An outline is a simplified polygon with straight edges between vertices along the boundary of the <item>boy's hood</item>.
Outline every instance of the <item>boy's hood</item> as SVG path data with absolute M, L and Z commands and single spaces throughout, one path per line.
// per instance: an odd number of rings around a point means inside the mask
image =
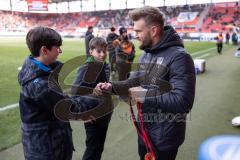
M 18 75 L 18 81 L 21 86 L 23 86 L 29 82 L 34 80 L 40 77 L 42 77 L 50 74 L 52 70 L 56 67 L 60 65 L 62 65 L 62 63 L 58 62 L 58 61 L 54 63 L 49 66 L 47 66 L 36 60 L 31 56 L 30 56 L 25 59 L 25 60 L 21 70 Z

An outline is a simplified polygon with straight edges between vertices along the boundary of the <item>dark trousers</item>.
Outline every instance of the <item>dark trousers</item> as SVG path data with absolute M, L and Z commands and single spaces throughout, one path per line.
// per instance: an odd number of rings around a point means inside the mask
M 104 144 L 106 137 L 108 126 L 111 118 L 111 114 L 110 114 L 96 120 L 96 122 L 90 123 L 85 123 L 86 139 L 85 144 L 86 142 L 86 149 L 83 156 L 82 160 L 100 160 L 101 158 L 102 153 L 104 149 Z
M 220 55 L 222 52 L 223 44 L 222 43 L 218 43 L 217 46 L 217 50 Z
M 175 160 L 178 150 L 178 148 L 170 150 L 160 151 L 156 151 L 156 147 L 155 149 L 155 153 L 157 157 L 156 157 L 157 159 L 155 160 Z M 144 157 L 147 152 L 146 148 L 143 142 L 139 137 L 138 139 L 138 151 L 140 158 L 140 160 L 144 160 Z

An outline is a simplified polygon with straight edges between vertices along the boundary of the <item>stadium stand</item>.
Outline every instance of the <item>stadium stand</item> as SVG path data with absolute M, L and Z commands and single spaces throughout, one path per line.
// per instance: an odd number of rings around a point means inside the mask
M 240 24 L 240 6 L 236 6 L 238 5 L 235 3 L 228 3 L 224 4 L 217 4 L 212 6 L 209 11 L 208 15 L 206 19 L 204 19 L 203 28 L 202 32 L 212 32 L 210 33 L 217 32 L 224 32 L 224 33 L 233 31 L 234 26 L 239 26 Z M 229 16 L 224 16 L 227 14 Z
M 0 31 L 11 32 L 25 32 L 31 28 L 37 26 L 42 25 L 50 27 L 56 30 L 64 35 L 76 35 L 81 29 L 85 31 L 88 26 L 94 26 L 101 30 L 107 30 L 112 26 L 119 27 L 123 26 L 131 29 L 133 24 L 127 15 L 129 9 L 124 9 L 122 10 L 112 10 L 104 11 L 86 12 L 64 13 L 59 14 L 57 13 L 32 13 L 22 12 L 0 11 Z M 163 7 L 159 8 L 166 14 L 167 23 L 173 25 L 179 33 L 193 33 L 197 32 L 212 33 L 221 32 L 225 33 L 228 32 L 232 32 L 234 26 L 240 26 L 240 7 L 235 3 L 224 3 L 222 4 L 213 4 L 209 6 L 209 4 L 199 5 L 191 5 L 179 6 Z M 227 14 L 230 16 L 223 16 Z
M 178 32 L 184 32 L 182 33 L 193 32 L 197 32 L 197 26 L 199 19 L 200 15 L 203 11 L 206 6 L 204 5 L 195 5 L 191 6 L 187 5 L 186 6 L 179 8 L 180 7 L 176 8 L 166 9 L 165 12 L 166 15 L 172 15 L 168 18 L 170 18 L 169 23 L 175 27 Z

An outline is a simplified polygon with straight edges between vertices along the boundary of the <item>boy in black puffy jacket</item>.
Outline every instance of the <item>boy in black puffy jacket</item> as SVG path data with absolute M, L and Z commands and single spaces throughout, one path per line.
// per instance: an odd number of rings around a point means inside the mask
M 109 82 L 110 72 L 109 66 L 105 61 L 107 54 L 107 44 L 104 38 L 96 37 L 91 40 L 89 44 L 90 52 L 90 57 L 88 57 L 86 63 L 78 69 L 77 77 L 72 88 L 71 94 L 75 95 L 81 95 L 92 94 L 93 88 L 100 82 Z M 98 107 L 97 116 L 93 118 L 96 119 L 85 123 L 86 135 L 86 149 L 82 159 L 85 160 L 100 160 L 104 148 L 104 144 L 106 136 L 109 123 L 111 118 L 113 106 L 110 94 L 103 94 L 102 98 L 103 102 L 102 106 Z M 89 92 L 85 89 L 88 88 Z
M 71 99 L 63 93 L 57 82 L 57 76 L 62 66 L 61 62 L 57 61 L 58 55 L 63 52 L 60 47 L 62 44 L 62 38 L 55 30 L 45 27 L 37 27 L 30 30 L 27 35 L 26 40 L 27 45 L 31 53 L 31 55 L 27 57 L 18 76 L 18 80 L 21 87 L 19 104 L 21 117 L 22 141 L 25 160 L 71 160 L 74 147 L 73 149 L 72 134 L 69 122 L 60 118 L 56 115 L 56 109 L 59 103 L 67 99 Z M 78 108 L 78 111 L 84 112 L 93 108 L 88 108 L 89 104 L 83 104 L 86 102 L 84 97 L 80 97 L 73 99 L 72 97 L 73 108 Z M 98 102 L 92 100 L 92 104 L 95 103 L 94 106 L 98 106 Z

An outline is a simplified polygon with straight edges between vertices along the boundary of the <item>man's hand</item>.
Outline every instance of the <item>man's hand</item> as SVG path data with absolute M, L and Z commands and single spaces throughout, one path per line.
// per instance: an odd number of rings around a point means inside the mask
M 95 88 L 99 90 L 106 91 L 111 91 L 112 89 L 112 84 L 110 83 L 103 82 L 105 83 L 98 83 L 96 87 Z
M 146 94 L 147 93 L 147 89 L 145 89 L 140 86 L 138 87 L 134 87 L 129 89 L 129 92 L 131 97 L 133 101 L 137 102 L 144 103 Z

